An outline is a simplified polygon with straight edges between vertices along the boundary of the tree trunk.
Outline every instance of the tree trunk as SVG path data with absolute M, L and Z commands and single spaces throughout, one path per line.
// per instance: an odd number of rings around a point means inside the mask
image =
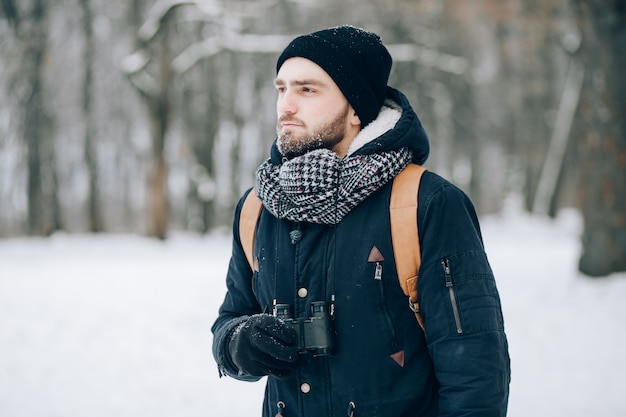
M 101 212 L 101 206 L 99 198 L 99 179 L 96 150 L 94 144 L 95 131 L 93 109 L 93 75 L 94 53 L 93 30 L 93 17 L 91 9 L 90 0 L 81 0 L 81 4 L 83 15 L 83 33 L 85 38 L 85 42 L 83 52 L 83 65 L 84 73 L 82 93 L 82 111 L 84 122 L 84 153 L 88 176 L 89 189 L 87 213 L 90 232 L 102 232 L 104 229 Z
M 581 125 L 587 127 L 580 135 L 581 174 L 580 183 L 581 208 L 585 224 L 582 240 L 583 250 L 579 265 L 580 271 L 591 276 L 605 276 L 614 272 L 626 271 L 626 76 L 626 5 L 622 2 L 615 2 L 611 0 L 582 0 L 578 2 L 580 23 L 583 31 L 583 60 L 587 69 L 587 82 L 582 99 L 580 113 Z
M 149 175 L 148 185 L 149 201 L 148 235 L 152 237 L 156 237 L 160 239 L 165 239 L 167 235 L 169 216 L 169 207 L 167 191 L 167 166 L 162 151 L 158 156 L 156 152 L 153 156 L 152 166 Z
M 22 124 L 22 136 L 26 145 L 27 161 L 27 182 L 28 228 L 29 234 L 42 235 L 47 235 L 61 228 L 60 210 L 56 192 L 56 172 L 53 137 L 51 130 L 51 122 L 45 104 L 44 73 L 47 48 L 47 11 L 43 0 L 35 0 L 31 5 L 31 10 L 25 23 L 21 26 L 24 52 L 20 77 L 23 84 L 21 102 L 23 115 Z
M 152 166 L 150 170 L 148 190 L 149 196 L 149 219 L 148 232 L 149 236 L 165 239 L 167 235 L 169 220 L 169 201 L 167 187 L 168 170 L 165 155 L 165 144 L 168 127 L 170 109 L 169 96 L 169 89 L 171 81 L 171 59 L 170 55 L 167 22 L 163 22 L 161 37 L 161 52 L 159 64 L 160 89 L 158 95 L 152 98 L 150 107 L 150 115 L 152 130 Z
M 151 148 L 147 185 L 148 196 L 147 207 L 147 236 L 166 239 L 169 225 L 169 197 L 167 188 L 168 172 L 167 161 L 165 155 L 166 139 L 169 126 L 170 110 L 170 103 L 169 92 L 172 79 L 171 57 L 168 33 L 168 23 L 174 14 L 174 8 L 170 8 L 164 16 L 158 22 L 158 30 L 147 39 L 137 32 L 137 48 L 147 51 L 152 61 L 151 40 L 158 39 L 158 43 L 154 46 L 157 50 L 154 54 L 158 61 L 145 64 L 154 69 L 155 75 L 148 74 L 144 67 L 127 73 L 132 85 L 136 88 L 146 106 L 150 124 Z M 143 4 L 141 0 L 134 0 L 130 6 L 129 12 L 132 23 L 136 26 L 140 23 L 139 17 Z M 142 76 L 150 80 L 147 84 L 135 79 Z

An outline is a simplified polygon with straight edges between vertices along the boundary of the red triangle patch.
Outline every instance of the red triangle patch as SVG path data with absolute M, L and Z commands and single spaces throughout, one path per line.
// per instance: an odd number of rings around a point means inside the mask
M 380 262 L 384 260 L 384 258 L 382 254 L 376 246 L 373 246 L 371 250 L 368 258 L 368 262 Z
M 404 354 L 404 350 L 402 350 L 400 351 L 395 353 L 389 356 L 396 362 L 396 363 L 402 367 L 404 366 L 404 360 L 405 356 Z

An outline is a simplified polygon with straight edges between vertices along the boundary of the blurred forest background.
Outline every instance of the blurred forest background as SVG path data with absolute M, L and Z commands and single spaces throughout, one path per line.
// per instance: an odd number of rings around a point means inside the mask
M 204 233 L 219 228 L 230 228 L 232 211 L 242 192 L 252 185 L 257 166 L 266 157 L 275 133 L 275 60 L 292 37 L 329 26 L 351 24 L 379 33 L 395 60 L 389 84 L 407 94 L 431 138 L 432 151 L 427 166 L 456 183 L 471 196 L 480 214 L 497 214 L 512 198 L 531 212 L 553 217 L 561 207 L 577 207 L 585 221 L 579 270 L 590 276 L 603 276 L 626 268 L 626 0 L 196 0 L 0 0 L 0 237 L 99 232 L 131 232 L 166 239 L 170 231 L 189 230 Z

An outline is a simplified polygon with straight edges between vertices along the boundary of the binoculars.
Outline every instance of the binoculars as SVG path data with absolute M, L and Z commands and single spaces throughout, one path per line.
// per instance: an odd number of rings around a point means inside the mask
M 322 301 L 311 303 L 311 316 L 304 318 L 293 318 L 293 307 L 288 304 L 276 304 L 274 308 L 274 316 L 283 320 L 284 323 L 295 330 L 297 335 L 297 344 L 298 354 L 311 353 L 315 356 L 327 356 L 332 355 L 334 346 L 333 341 L 331 325 L 331 315 L 329 309 L 329 303 Z

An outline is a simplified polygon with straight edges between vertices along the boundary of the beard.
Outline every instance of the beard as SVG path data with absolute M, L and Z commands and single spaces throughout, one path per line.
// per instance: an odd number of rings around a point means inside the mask
M 282 133 L 278 132 L 279 128 L 277 125 L 278 138 L 277 136 L 277 146 L 281 154 L 285 157 L 289 159 L 302 155 L 313 150 L 322 148 L 331 149 L 344 138 L 346 129 L 346 120 L 349 112 L 349 108 L 346 104 L 345 110 L 339 113 L 334 119 L 327 123 L 310 131 L 307 129 L 302 134 L 297 134 L 290 130 L 287 130 Z M 291 118 L 284 115 L 280 117 L 278 123 L 291 120 L 297 121 L 305 126 L 301 120 Z

